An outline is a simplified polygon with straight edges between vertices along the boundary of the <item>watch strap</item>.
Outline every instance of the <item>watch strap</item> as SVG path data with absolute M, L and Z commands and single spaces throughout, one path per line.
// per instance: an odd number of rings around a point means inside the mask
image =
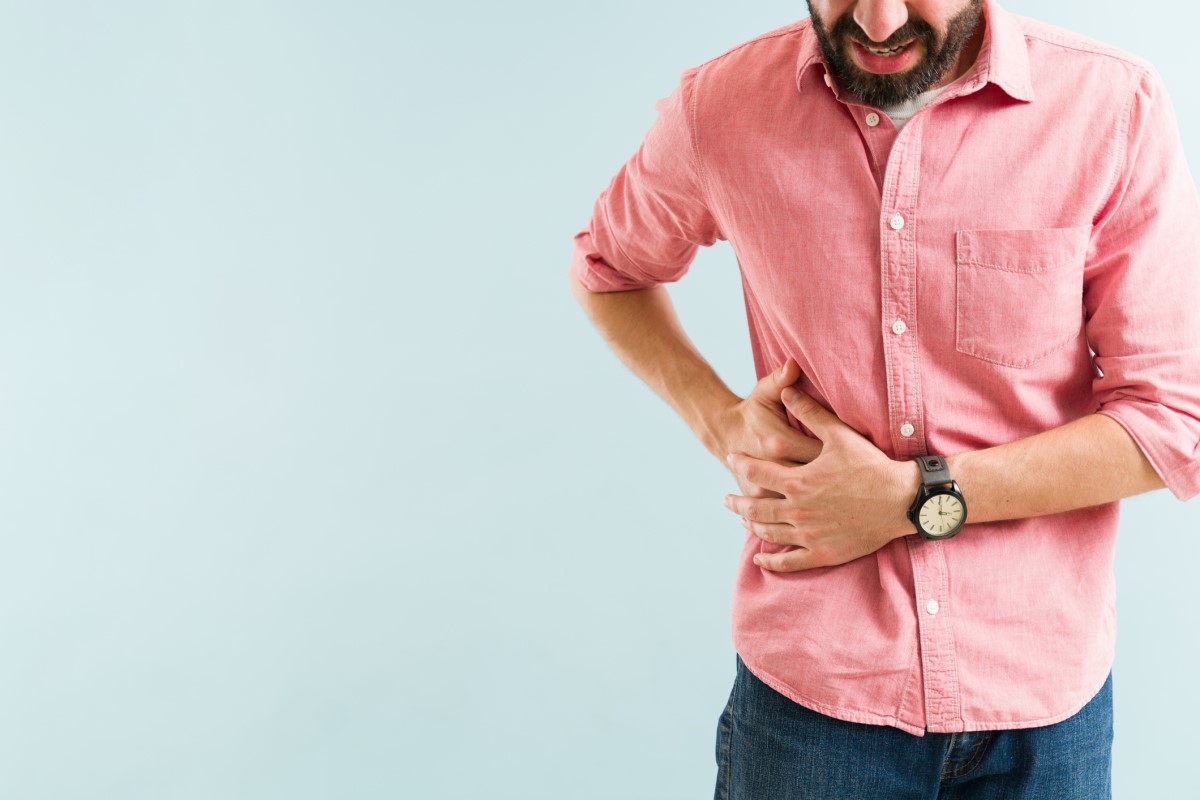
M 952 477 L 946 459 L 939 455 L 926 455 L 915 458 L 921 471 L 923 485 L 928 487 L 954 482 Z

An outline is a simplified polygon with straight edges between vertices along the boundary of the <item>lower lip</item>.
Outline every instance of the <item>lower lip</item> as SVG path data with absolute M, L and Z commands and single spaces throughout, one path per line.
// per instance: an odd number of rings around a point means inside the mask
M 887 56 L 876 55 L 865 49 L 856 41 L 852 41 L 852 45 L 861 64 L 869 70 L 876 73 L 893 73 L 907 68 L 913 61 L 917 47 L 918 40 L 913 40 L 901 51 L 895 55 Z

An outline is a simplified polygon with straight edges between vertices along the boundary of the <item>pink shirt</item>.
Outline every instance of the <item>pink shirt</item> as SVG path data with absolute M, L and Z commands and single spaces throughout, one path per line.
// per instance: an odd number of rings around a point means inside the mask
M 968 75 L 916 113 L 899 132 L 880 111 L 847 96 L 824 63 L 808 18 L 761 35 L 683 73 L 639 148 L 599 196 L 586 226 L 574 238 L 573 270 L 592 292 L 650 287 L 683 277 L 700 246 L 729 241 L 740 267 L 756 373 L 760 378 L 792 355 L 804 372 L 797 385 L 894 459 L 974 450 L 1017 440 L 1098 410 L 1127 429 L 1175 497 L 1185 501 L 1200 492 L 1200 208 L 1163 81 L 1148 61 L 1072 32 L 1009 12 L 986 0 L 984 44 Z M 1115 502 L 1056 515 L 970 524 L 949 541 L 925 541 L 914 532 L 847 564 L 786 574 L 752 564 L 755 553 L 786 550 L 746 531 L 732 603 L 732 640 L 750 670 L 776 690 L 810 709 L 847 721 L 893 726 L 912 734 L 1038 727 L 1071 717 L 1099 690 L 1113 662 L 1116 630 L 1114 560 L 1119 504 Z

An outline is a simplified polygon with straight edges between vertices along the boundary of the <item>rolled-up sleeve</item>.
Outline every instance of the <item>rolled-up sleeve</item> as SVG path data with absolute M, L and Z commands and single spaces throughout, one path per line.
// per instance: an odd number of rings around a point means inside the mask
M 693 134 L 692 117 L 697 67 L 683 70 L 678 86 L 666 97 L 655 102 L 658 115 L 634 155 L 625 162 L 595 202 L 587 225 L 575 235 L 572 268 L 584 288 L 599 292 L 648 288 L 683 277 L 700 246 L 710 246 L 721 236 L 707 204 Z
M 1099 412 L 1113 418 L 1130 434 L 1173 495 L 1183 502 L 1200 493 L 1200 199 L 1183 151 L 1173 107 L 1160 76 L 1152 66 L 1144 69 L 1130 102 L 1126 129 L 1120 134 L 1124 149 L 1112 191 L 1094 222 L 1084 276 L 1085 331 L 1100 373 L 1092 381 Z

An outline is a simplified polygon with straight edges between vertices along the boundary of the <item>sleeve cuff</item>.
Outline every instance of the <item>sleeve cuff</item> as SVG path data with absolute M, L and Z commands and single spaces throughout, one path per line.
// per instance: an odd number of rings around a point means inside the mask
M 1186 501 L 1200 493 L 1200 444 L 1194 431 L 1183 422 L 1177 414 L 1160 404 L 1120 400 L 1107 403 L 1097 411 L 1117 421 L 1135 441 L 1171 493 L 1181 501 Z
M 582 286 L 592 292 L 607 292 L 651 288 L 661 285 L 662 281 L 638 279 L 619 271 L 594 250 L 590 233 L 584 229 L 573 237 L 575 244 L 571 263 L 573 271 Z

